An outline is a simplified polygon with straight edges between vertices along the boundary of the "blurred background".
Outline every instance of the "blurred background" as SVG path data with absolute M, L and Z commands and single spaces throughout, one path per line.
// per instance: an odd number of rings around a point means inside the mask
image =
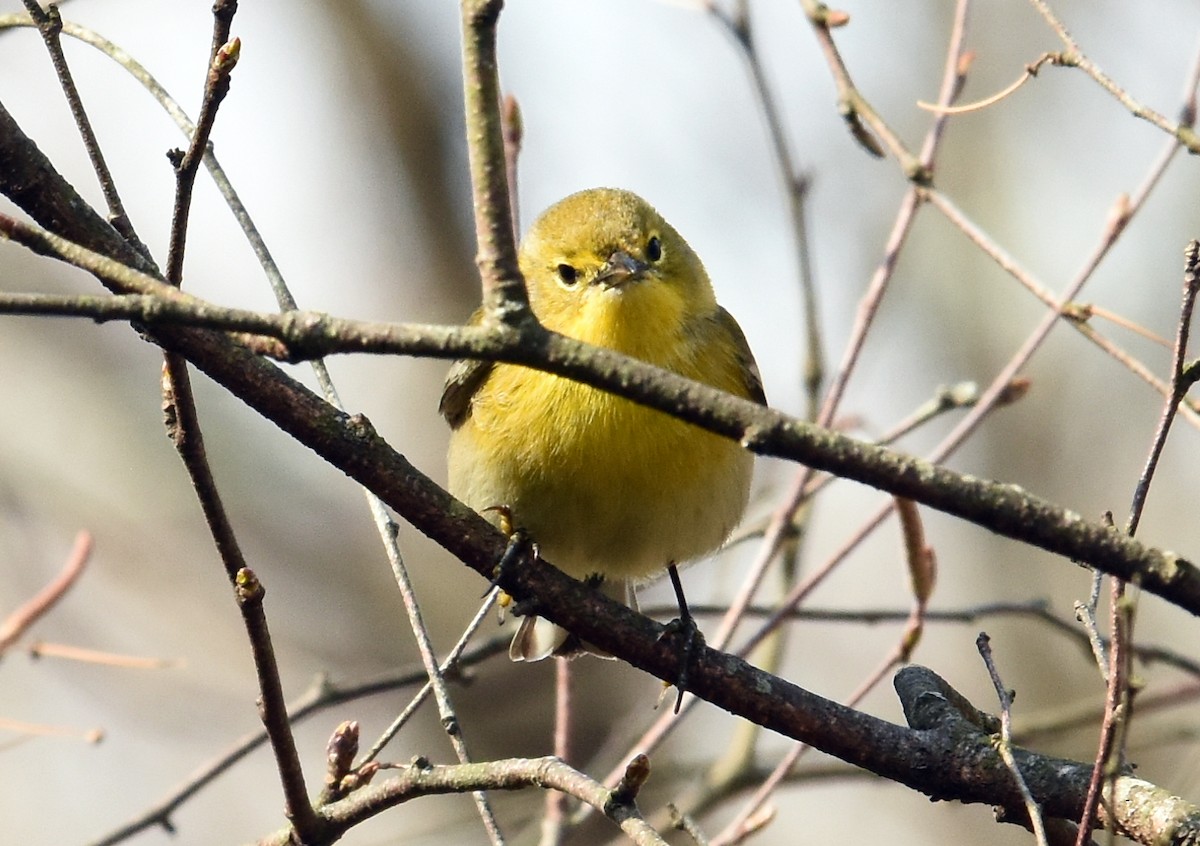
M 8 843 L 89 843 L 146 807 L 257 723 L 255 679 L 240 620 L 190 486 L 160 422 L 159 353 L 119 323 L 3 317 L 0 328 L 0 615 L 30 596 L 60 568 L 79 528 L 93 532 L 97 548 L 87 575 L 29 637 L 174 660 L 183 666 L 149 672 L 30 658 L 18 647 L 0 665 L 0 718 L 105 731 L 104 743 L 0 734 L 0 816 Z M 303 307 L 378 321 L 461 322 L 478 301 L 462 113 L 457 3 L 412 1 L 311 3 L 245 2 L 233 23 L 243 51 L 213 135 L 215 149 Z M 523 223 L 562 195 L 605 184 L 641 192 L 690 240 L 754 347 L 773 406 L 803 414 L 804 322 L 787 200 L 742 55 L 718 22 L 692 4 L 643 0 L 509 0 L 499 27 L 502 84 L 520 100 L 526 133 L 518 189 Z M 352 483 L 199 375 L 195 379 L 210 458 L 248 559 L 268 587 L 267 609 L 288 695 L 299 695 L 321 671 L 345 683 L 415 661 L 413 638 L 361 495 Z M 935 182 L 1051 291 L 1061 291 L 1097 246 L 1114 203 L 1141 183 L 1167 139 L 1077 71 L 1051 68 L 1000 105 L 950 121 Z M 929 207 L 921 213 L 841 411 L 867 436 L 883 432 L 950 382 L 991 380 L 1043 316 L 1043 307 Z M 949 465 L 1017 484 L 1093 518 L 1110 508 L 1122 523 L 1162 405 L 1159 396 L 1070 328 L 1061 324 L 1025 372 L 1033 387 L 1019 404 L 996 413 Z M 823 351 L 835 366 L 907 185 L 895 161 L 870 158 L 844 128 L 832 79 L 798 3 L 751 2 L 752 31 L 795 158 L 812 181 L 808 209 Z M 778 818 L 757 843 L 839 842 L 851 825 L 859 841 L 1028 843 L 1025 831 L 993 823 L 989 808 L 946 805 L 868 778 L 797 784 L 777 797 Z M 995 698 L 973 642 L 986 627 L 1006 684 L 1017 690 L 1017 721 L 1102 701 L 1103 686 L 1089 658 L 1061 634 L 1023 620 L 991 619 L 967 626 L 931 625 L 916 655 L 987 710 Z M 936 99 L 954 6 L 949 0 L 842 4 L 852 23 L 833 33 L 857 86 L 913 151 L 931 120 L 915 101 Z M 165 152 L 185 141 L 139 84 L 93 48 L 68 40 L 66 52 L 133 223 L 161 262 L 165 256 L 174 182 Z M 1200 234 L 1198 162 L 1181 154 L 1082 295 L 1168 338 L 1177 325 L 1183 245 Z M 1136 4 L 1059 0 L 1053 4 L 1085 51 L 1135 98 L 1175 120 L 1200 37 L 1200 7 L 1188 0 Z M 1064 619 L 1090 589 L 1088 572 L 927 510 L 926 529 L 941 563 L 935 608 L 1044 597 Z M 436 412 L 444 362 L 343 356 L 328 362 L 348 409 L 362 413 L 417 466 L 443 481 L 446 428 Z M 210 3 L 75 0 L 62 13 L 117 42 L 196 115 L 210 46 Z M 455 693 L 468 744 L 479 759 L 550 752 L 553 667 L 496 660 Z M 103 205 L 40 38 L 26 29 L 0 32 L 0 101 L 97 209 Z M 129 842 L 195 844 L 252 840 L 282 825 L 282 801 L 269 752 L 261 749 L 174 813 L 175 837 L 154 829 Z M 577 662 L 577 765 L 601 778 L 654 717 L 658 683 L 616 662 Z M 234 221 L 202 174 L 192 214 L 184 286 L 218 303 L 271 310 L 275 303 Z M 896 643 L 900 626 L 799 623 L 791 634 L 782 675 L 830 698 L 845 698 Z M 973 3 L 966 44 L 975 54 L 963 102 L 995 94 L 1058 40 L 1028 3 Z M 1172 434 L 1139 533 L 1148 543 L 1199 556 L 1197 429 L 1181 421 Z M 438 647 L 447 650 L 476 608 L 484 583 L 407 526 L 400 540 Z M 910 597 L 897 528 L 887 523 L 811 599 L 820 608 L 909 608 Z M 1200 795 L 1194 706 L 1139 718 L 1130 745 L 1141 776 L 1194 800 Z M 642 806 L 649 813 L 674 798 L 725 750 L 737 721 L 704 704 L 655 758 Z M 467 796 L 413 801 L 350 833 L 350 844 L 486 842 Z M 817 567 L 885 497 L 841 482 L 816 505 L 801 567 Z M 409 699 L 407 690 L 340 706 L 303 723 L 297 735 L 311 785 L 320 783 L 325 739 L 340 720 L 357 718 L 372 739 Z M 93 278 L 0 244 L 0 290 L 94 294 Z M 695 603 L 727 600 L 755 551 L 748 543 L 684 573 Z M 1200 625 L 1159 599 L 1143 598 L 1138 638 L 1188 653 Z M 383 755 L 453 760 L 431 706 Z M 542 795 L 529 791 L 495 797 L 503 826 L 514 842 L 533 842 Z M 750 520 L 769 514 L 795 468 L 760 460 Z M 1099 326 L 1165 379 L 1168 351 L 1103 323 Z M 1092 760 L 1094 729 L 1040 740 L 1041 751 Z M 956 422 L 949 414 L 901 444 L 915 454 L 931 448 Z M 862 706 L 885 719 L 903 720 L 887 683 Z M 1179 685 L 1178 672 L 1139 667 L 1152 692 Z M 767 734 L 758 747 L 769 769 L 791 742 Z M 732 801 L 702 822 L 713 833 L 741 806 Z M 613 830 L 594 826 L 575 842 L 606 842 Z M 658 584 L 643 592 L 643 605 L 669 598 Z

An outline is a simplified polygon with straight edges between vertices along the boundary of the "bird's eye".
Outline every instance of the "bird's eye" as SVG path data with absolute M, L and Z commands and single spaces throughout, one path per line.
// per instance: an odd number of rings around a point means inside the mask
M 577 282 L 578 274 L 576 268 L 569 264 L 561 263 L 556 268 L 558 276 L 562 283 L 568 286 L 572 286 Z
M 661 241 L 658 236 L 652 236 L 647 243 L 645 251 L 646 258 L 650 262 L 657 262 L 662 256 L 662 246 Z

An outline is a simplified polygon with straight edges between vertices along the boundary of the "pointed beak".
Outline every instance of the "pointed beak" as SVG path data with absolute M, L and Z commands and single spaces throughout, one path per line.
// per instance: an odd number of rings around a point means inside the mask
M 611 254 L 595 278 L 595 283 L 607 288 L 619 287 L 629 281 L 637 279 L 650 266 L 619 249 Z

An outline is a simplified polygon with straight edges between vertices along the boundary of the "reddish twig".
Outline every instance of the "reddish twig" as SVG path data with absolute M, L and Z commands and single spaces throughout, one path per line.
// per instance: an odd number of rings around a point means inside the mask
M 1126 599 L 1124 582 L 1113 577 L 1111 588 L 1111 619 L 1112 642 L 1109 651 L 1109 666 L 1105 711 L 1098 747 L 1077 841 L 1078 846 L 1083 846 L 1092 826 L 1101 794 L 1101 784 L 1105 778 L 1114 778 L 1120 772 L 1124 749 L 1117 741 L 1118 734 L 1123 735 L 1131 720 L 1132 694 L 1130 686 L 1134 601 Z M 1183 291 L 1172 362 L 1171 390 L 1160 417 L 1146 462 L 1137 482 L 1125 531 L 1130 537 L 1136 533 L 1158 462 L 1180 403 L 1197 378 L 1187 373 L 1186 358 L 1191 321 L 1197 295 L 1200 290 L 1200 243 L 1191 240 L 1186 249 Z
M 81 531 L 76 537 L 73 549 L 59 574 L 40 591 L 8 615 L 0 624 L 0 656 L 6 651 L 36 622 L 57 604 L 85 570 L 93 548 L 93 539 L 89 532 Z

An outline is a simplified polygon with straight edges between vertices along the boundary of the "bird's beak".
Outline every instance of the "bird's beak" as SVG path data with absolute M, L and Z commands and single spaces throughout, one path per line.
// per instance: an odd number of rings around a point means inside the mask
M 619 287 L 629 281 L 638 279 L 649 265 L 635 258 L 624 251 L 618 250 L 611 254 L 595 278 L 595 283 L 607 288 Z

